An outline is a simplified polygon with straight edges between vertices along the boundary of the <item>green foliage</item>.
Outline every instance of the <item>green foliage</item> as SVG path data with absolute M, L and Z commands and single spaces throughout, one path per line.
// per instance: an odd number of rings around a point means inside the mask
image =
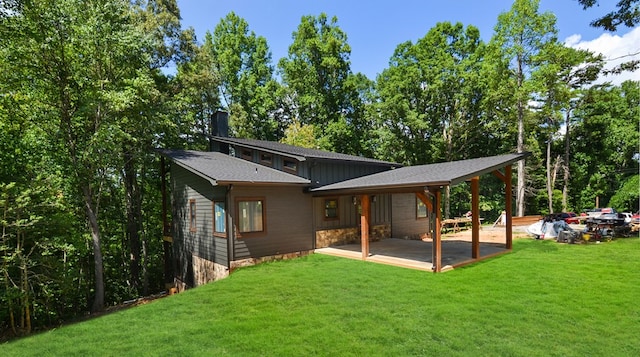
M 576 119 L 571 142 L 571 148 L 574 158 L 571 163 L 572 179 L 571 177 L 572 196 L 576 201 L 576 210 L 583 210 L 595 207 L 596 197 L 603 206 L 622 186 L 622 182 L 631 174 L 638 171 L 638 163 L 636 157 L 638 150 L 637 144 L 640 140 L 640 133 L 637 126 L 638 110 L 640 106 L 640 82 L 626 81 L 620 87 L 602 86 L 595 86 L 585 91 L 574 113 Z
M 491 141 L 491 137 L 486 135 L 481 103 L 485 94 L 482 90 L 481 79 L 478 74 L 483 58 L 483 46 L 477 28 L 470 26 L 464 29 L 463 24 L 439 23 L 415 44 L 408 42 L 399 45 L 390 61 L 391 66 L 383 71 L 377 82 L 379 123 L 378 135 L 380 139 L 376 146 L 378 156 L 407 164 L 418 164 L 468 158 L 487 154 L 485 141 Z
M 613 207 L 620 212 L 638 212 L 640 209 L 639 205 L 640 203 L 640 175 L 634 175 L 624 181 L 621 188 L 613 195 L 609 201 L 608 206 Z
M 276 110 L 274 95 L 277 91 L 276 82 L 272 80 L 273 69 L 271 63 L 271 55 L 265 38 L 249 31 L 248 23 L 232 11 L 218 23 L 212 35 L 207 32 L 207 38 L 211 37 L 210 56 L 215 59 L 214 65 L 220 80 L 219 85 L 219 94 L 230 113 L 231 128 L 237 137 L 253 138 L 267 140 L 278 140 L 282 134 L 282 130 L 273 115 Z

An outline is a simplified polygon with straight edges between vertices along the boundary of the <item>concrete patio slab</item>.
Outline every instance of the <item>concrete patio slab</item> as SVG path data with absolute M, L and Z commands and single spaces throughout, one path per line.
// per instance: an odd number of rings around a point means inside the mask
M 390 238 L 375 242 L 370 242 L 369 249 L 369 257 L 365 260 L 373 262 L 426 271 L 432 271 L 433 266 L 432 249 L 432 241 L 409 240 Z M 443 239 L 442 244 L 442 271 L 448 270 L 497 255 L 509 252 L 505 247 L 505 243 L 480 242 L 480 256 L 477 260 L 472 258 L 472 245 L 468 240 L 460 239 Z M 316 253 L 361 260 L 362 256 L 360 244 L 350 244 L 316 249 Z

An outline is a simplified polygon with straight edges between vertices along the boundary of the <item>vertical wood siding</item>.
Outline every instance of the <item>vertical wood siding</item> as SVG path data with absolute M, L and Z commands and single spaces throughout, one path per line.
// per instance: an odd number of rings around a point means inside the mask
M 392 217 L 391 221 L 392 231 L 391 233 L 393 238 L 415 238 L 421 235 L 429 232 L 429 219 L 425 218 L 417 219 L 416 214 L 416 195 L 413 193 L 408 193 L 404 194 L 393 194 L 391 197 L 391 205 Z
M 334 197 L 317 197 L 313 199 L 315 216 L 314 217 L 316 230 L 336 229 L 345 228 L 352 228 L 359 227 L 360 223 L 360 216 L 358 212 L 358 205 L 353 204 L 353 196 L 338 196 Z M 387 224 L 391 223 L 391 196 L 388 194 L 375 195 L 375 202 L 371 202 L 371 225 Z M 334 198 L 338 200 L 338 209 L 339 219 L 324 220 L 324 203 L 326 198 Z

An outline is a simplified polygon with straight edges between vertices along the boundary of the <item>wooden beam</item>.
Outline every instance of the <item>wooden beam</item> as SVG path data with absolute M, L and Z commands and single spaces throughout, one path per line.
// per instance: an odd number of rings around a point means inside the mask
M 480 223 L 479 216 L 479 177 L 477 176 L 471 179 L 471 188 L 472 200 L 471 204 L 472 222 L 472 258 L 476 259 L 480 257 L 479 238 L 479 227 Z
M 423 202 L 429 211 L 433 212 L 433 203 L 432 203 L 430 198 L 423 192 L 415 192 L 416 196 Z
M 504 174 L 498 170 L 496 170 L 491 173 L 504 183 L 506 183 L 506 178 Z
M 435 197 L 435 202 L 434 206 L 435 218 L 434 233 L 432 251 L 433 249 L 433 268 L 434 272 L 441 272 L 442 270 L 441 228 L 441 221 L 442 221 L 440 205 L 441 205 L 441 192 L 439 188 L 435 188 L 431 190 Z
M 511 251 L 512 247 L 512 183 L 511 185 L 512 177 L 512 169 L 511 165 L 505 166 L 505 200 L 506 222 L 506 228 L 505 226 L 506 234 L 506 239 L 505 248 Z
M 370 202 L 369 195 L 360 195 L 361 205 L 361 242 L 362 260 L 366 260 L 369 255 L 369 232 L 370 210 Z

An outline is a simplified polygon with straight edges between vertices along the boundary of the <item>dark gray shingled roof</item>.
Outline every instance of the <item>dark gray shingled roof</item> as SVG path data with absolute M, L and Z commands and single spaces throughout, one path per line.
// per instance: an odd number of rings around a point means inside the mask
M 212 139 L 222 143 L 226 143 L 277 154 L 297 159 L 299 161 L 304 161 L 308 159 L 333 160 L 354 162 L 395 167 L 401 167 L 401 164 L 374 159 L 363 157 L 332 152 L 314 149 L 310 149 L 276 142 L 251 139 L 244 139 L 224 137 L 217 136 L 213 136 Z
M 480 175 L 485 174 L 512 164 L 527 157 L 530 153 L 518 153 L 473 159 L 425 165 L 413 166 L 399 168 L 316 188 L 310 191 L 317 194 L 332 193 L 338 191 L 346 192 L 368 191 L 390 189 L 414 188 L 430 186 L 439 186 L 454 185 Z
M 171 159 L 177 164 L 198 175 L 210 180 L 212 184 L 241 183 L 276 184 L 310 184 L 310 181 L 304 178 L 283 172 L 278 170 L 240 159 L 218 152 L 205 152 L 182 150 L 157 150 L 160 154 Z

